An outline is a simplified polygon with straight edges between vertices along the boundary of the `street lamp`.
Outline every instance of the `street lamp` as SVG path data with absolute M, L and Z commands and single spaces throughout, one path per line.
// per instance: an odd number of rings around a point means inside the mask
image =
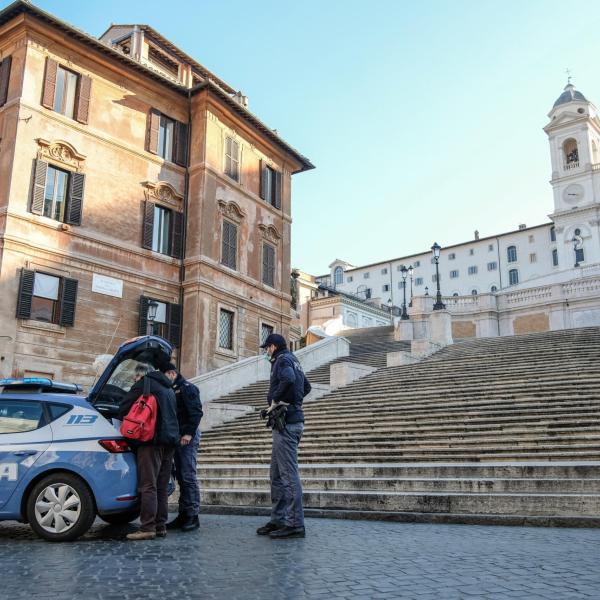
M 408 267 L 408 272 L 410 279 L 410 296 L 409 307 L 413 307 L 413 274 L 414 270 L 412 265 Z
M 436 301 L 433 307 L 433 310 L 443 310 L 447 307 L 443 304 L 440 289 L 439 266 L 439 260 L 441 248 L 436 241 L 431 248 L 436 267 L 436 278 L 437 290 Z
M 153 300 L 149 300 L 147 310 L 147 322 L 146 335 L 153 335 L 153 324 L 156 318 L 159 305 L 157 301 Z
M 401 320 L 408 320 L 409 318 L 406 309 L 406 281 L 408 270 L 403 264 L 401 268 L 401 273 L 403 285 L 403 302 L 402 307 Z

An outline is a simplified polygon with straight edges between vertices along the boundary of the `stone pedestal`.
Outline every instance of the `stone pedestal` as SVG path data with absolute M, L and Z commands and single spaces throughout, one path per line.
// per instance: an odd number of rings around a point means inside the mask
M 449 345 L 453 343 L 451 323 L 451 314 L 446 310 L 431 311 L 432 312 L 429 318 L 430 323 L 429 332 L 429 341 L 435 344 L 443 346 Z
M 394 339 L 397 341 L 409 341 L 414 339 L 413 325 L 411 320 L 398 320 L 396 326 L 394 330 Z
M 348 362 L 342 362 L 331 365 L 330 370 L 330 383 L 331 389 L 335 389 L 347 386 L 348 384 L 377 370 L 376 367 L 360 364 Z
M 403 351 L 393 352 L 387 353 L 386 358 L 386 366 L 388 367 L 401 366 L 415 363 L 419 361 L 419 359 L 414 357 L 411 352 Z

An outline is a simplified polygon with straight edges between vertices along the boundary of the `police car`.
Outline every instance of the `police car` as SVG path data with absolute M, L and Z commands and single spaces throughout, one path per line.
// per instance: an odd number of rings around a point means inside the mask
M 145 336 L 123 343 L 86 398 L 82 395 L 80 386 L 38 378 L 0 379 L 0 520 L 16 520 L 28 523 L 39 536 L 51 541 L 71 541 L 87 532 L 97 515 L 109 523 L 126 523 L 138 517 L 137 479 L 135 456 L 112 422 L 121 399 L 133 385 L 135 368 L 140 362 L 159 368 L 170 360 L 172 348 L 164 339 L 154 336 Z

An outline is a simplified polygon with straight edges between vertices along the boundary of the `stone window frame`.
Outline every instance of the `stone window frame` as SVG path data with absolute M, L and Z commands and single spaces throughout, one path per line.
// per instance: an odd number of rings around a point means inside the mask
M 219 301 L 216 306 L 216 322 L 215 349 L 216 353 L 231 358 L 237 358 L 239 350 L 238 339 L 239 317 L 239 313 L 238 308 L 228 303 Z M 219 332 L 220 316 L 222 310 L 233 313 L 232 350 L 219 346 Z
M 246 215 L 246 212 L 234 201 L 227 201 L 221 199 L 217 200 L 218 216 L 219 245 L 218 254 L 218 263 L 228 269 L 240 272 L 240 240 Z M 223 243 L 222 236 L 224 228 L 224 221 L 228 221 L 237 227 L 236 260 L 236 268 L 233 269 L 222 262 L 222 251 Z
M 260 252 L 260 266 L 259 270 L 260 276 L 260 281 L 262 286 L 269 289 L 280 289 L 280 274 L 277 267 L 278 256 L 281 251 L 281 244 L 282 236 L 273 224 L 264 223 L 260 223 L 258 227 L 261 239 Z M 264 246 L 266 244 L 272 247 L 274 251 L 274 268 L 273 287 L 264 282 L 263 264 Z
M 258 338 L 259 346 L 262 342 L 262 332 L 263 326 L 267 326 L 272 328 L 272 332 L 275 332 L 276 328 L 276 324 L 274 321 L 270 321 L 262 317 L 259 317 L 258 324 Z M 264 352 L 264 350 L 262 349 L 259 351 Z
M 227 176 L 232 181 L 238 184 L 242 184 L 242 166 L 243 144 L 236 132 L 223 130 L 222 135 L 222 145 L 223 151 L 222 155 L 223 165 L 223 174 Z M 228 138 L 233 143 L 237 144 L 238 148 L 237 159 L 237 178 L 232 175 L 227 169 L 227 142 Z

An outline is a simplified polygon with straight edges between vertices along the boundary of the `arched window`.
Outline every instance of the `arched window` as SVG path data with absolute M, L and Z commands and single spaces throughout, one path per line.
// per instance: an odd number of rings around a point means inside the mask
M 509 284 L 511 285 L 515 285 L 519 283 L 518 269 L 511 269 L 509 272 Z
M 555 242 L 556 240 L 556 231 L 555 226 L 552 226 L 550 229 L 550 236 L 551 242 Z
M 564 162 L 567 169 L 572 168 L 579 166 L 579 159 L 578 148 L 576 140 L 572 138 L 568 138 L 563 144 Z
M 496 285 L 492 285 L 491 288 L 491 293 L 495 293 L 499 290 L 498 289 Z
M 454 292 L 453 295 L 454 297 L 458 297 L 459 295 L 459 293 L 458 292 Z
M 472 289 L 471 291 L 471 295 L 473 296 L 477 296 L 478 295 L 478 291 L 476 289 Z
M 334 285 L 339 285 L 343 283 L 343 278 L 344 272 L 342 267 L 340 266 L 339 266 L 335 268 L 334 273 Z
M 507 259 L 509 263 L 512 262 L 516 262 L 517 260 L 517 251 L 516 246 L 509 246 L 507 249 Z

